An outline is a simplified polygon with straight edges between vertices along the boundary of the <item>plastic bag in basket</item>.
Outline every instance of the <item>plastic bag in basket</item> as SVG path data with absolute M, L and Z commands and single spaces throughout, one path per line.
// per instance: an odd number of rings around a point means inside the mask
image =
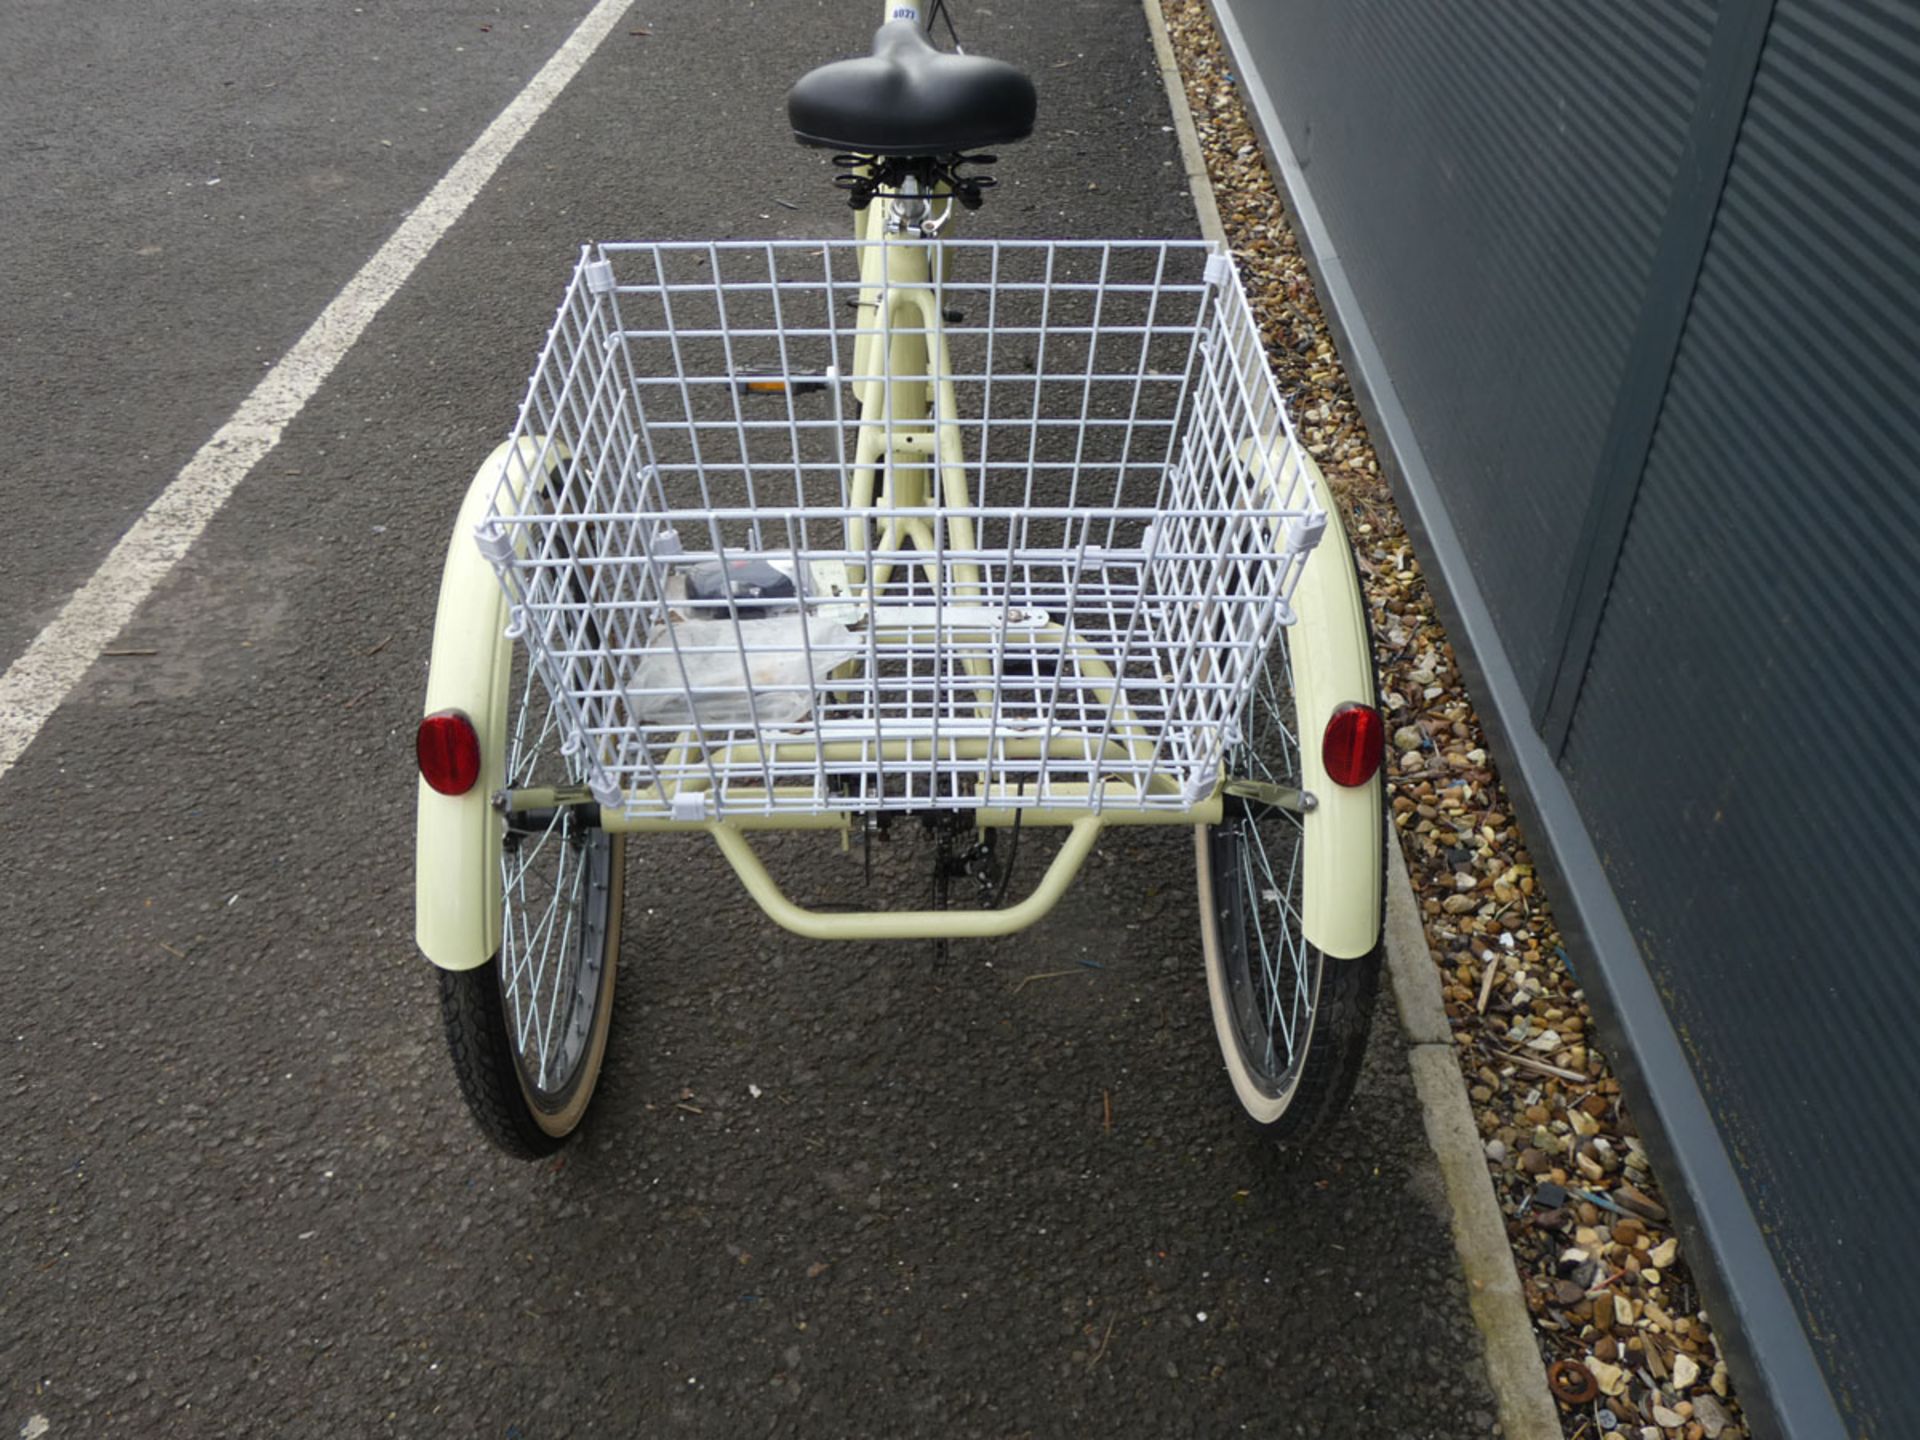
M 815 689 L 835 669 L 861 652 L 855 637 L 845 625 L 826 618 L 792 614 L 768 618 L 718 621 L 684 620 L 656 630 L 642 655 L 627 693 L 637 720 L 650 724 L 697 724 L 726 727 L 790 725 L 804 718 L 812 707 Z

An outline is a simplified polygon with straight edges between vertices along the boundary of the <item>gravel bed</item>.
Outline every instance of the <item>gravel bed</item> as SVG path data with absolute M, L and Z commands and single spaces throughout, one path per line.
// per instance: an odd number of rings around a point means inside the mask
M 1323 467 L 1347 521 L 1370 606 L 1390 736 L 1390 804 L 1440 978 L 1454 1039 L 1542 1351 L 1569 1440 L 1614 1433 L 1644 1440 L 1718 1440 L 1747 1434 L 1725 1369 L 1617 1080 L 1590 1036 L 1591 1017 L 1441 626 L 1324 320 L 1312 283 L 1204 0 L 1161 0 L 1225 227 L 1304 441 Z

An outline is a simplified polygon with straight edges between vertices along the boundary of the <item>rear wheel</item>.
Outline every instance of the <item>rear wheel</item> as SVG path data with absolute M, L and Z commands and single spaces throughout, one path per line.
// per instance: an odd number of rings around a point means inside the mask
M 624 892 L 624 837 L 584 824 L 573 807 L 563 807 L 502 832 L 499 856 L 503 902 L 500 951 L 477 970 L 439 972 L 442 1015 L 449 1049 L 463 1094 L 484 1133 L 504 1151 L 526 1159 L 551 1154 L 579 1126 L 598 1080 L 610 1026 Z M 517 649 L 509 701 L 507 787 L 579 784 L 584 776 L 577 760 L 561 754 L 559 716 Z
M 1306 940 L 1302 921 L 1306 814 L 1292 806 L 1230 795 L 1221 824 L 1196 828 L 1198 888 L 1209 991 L 1216 1033 L 1235 1093 L 1249 1120 L 1277 1141 L 1305 1141 L 1345 1110 L 1364 1054 L 1378 982 L 1380 947 L 1358 958 L 1330 958 Z M 1290 668 L 1284 635 L 1265 658 L 1249 701 L 1241 740 L 1226 756 L 1226 774 L 1298 794 L 1303 781 Z

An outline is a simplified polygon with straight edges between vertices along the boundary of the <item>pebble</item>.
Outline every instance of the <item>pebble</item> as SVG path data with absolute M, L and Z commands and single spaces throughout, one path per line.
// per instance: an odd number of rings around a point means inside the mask
M 1625 1391 L 1627 1383 L 1627 1372 L 1620 1367 L 1597 1359 L 1587 1361 L 1587 1367 L 1593 1375 L 1603 1394 L 1610 1397 L 1621 1395 Z
M 1666 1209 L 1632 1184 L 1624 1184 L 1612 1191 L 1612 1197 L 1619 1205 L 1648 1219 L 1663 1222 L 1667 1217 Z
M 1694 1398 L 1694 1417 L 1702 1426 L 1708 1440 L 1716 1440 L 1731 1424 L 1731 1418 L 1717 1400 L 1711 1395 L 1702 1395 Z

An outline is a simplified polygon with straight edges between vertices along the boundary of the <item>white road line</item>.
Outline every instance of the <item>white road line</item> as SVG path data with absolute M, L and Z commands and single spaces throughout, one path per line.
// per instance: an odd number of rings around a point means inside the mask
M 278 444 L 281 435 L 372 321 L 461 214 L 631 5 L 633 0 L 601 0 L 523 90 L 500 113 L 267 375 L 141 515 L 91 576 L 0 678 L 0 777 L 4 777 L 52 714 L 255 466 Z

